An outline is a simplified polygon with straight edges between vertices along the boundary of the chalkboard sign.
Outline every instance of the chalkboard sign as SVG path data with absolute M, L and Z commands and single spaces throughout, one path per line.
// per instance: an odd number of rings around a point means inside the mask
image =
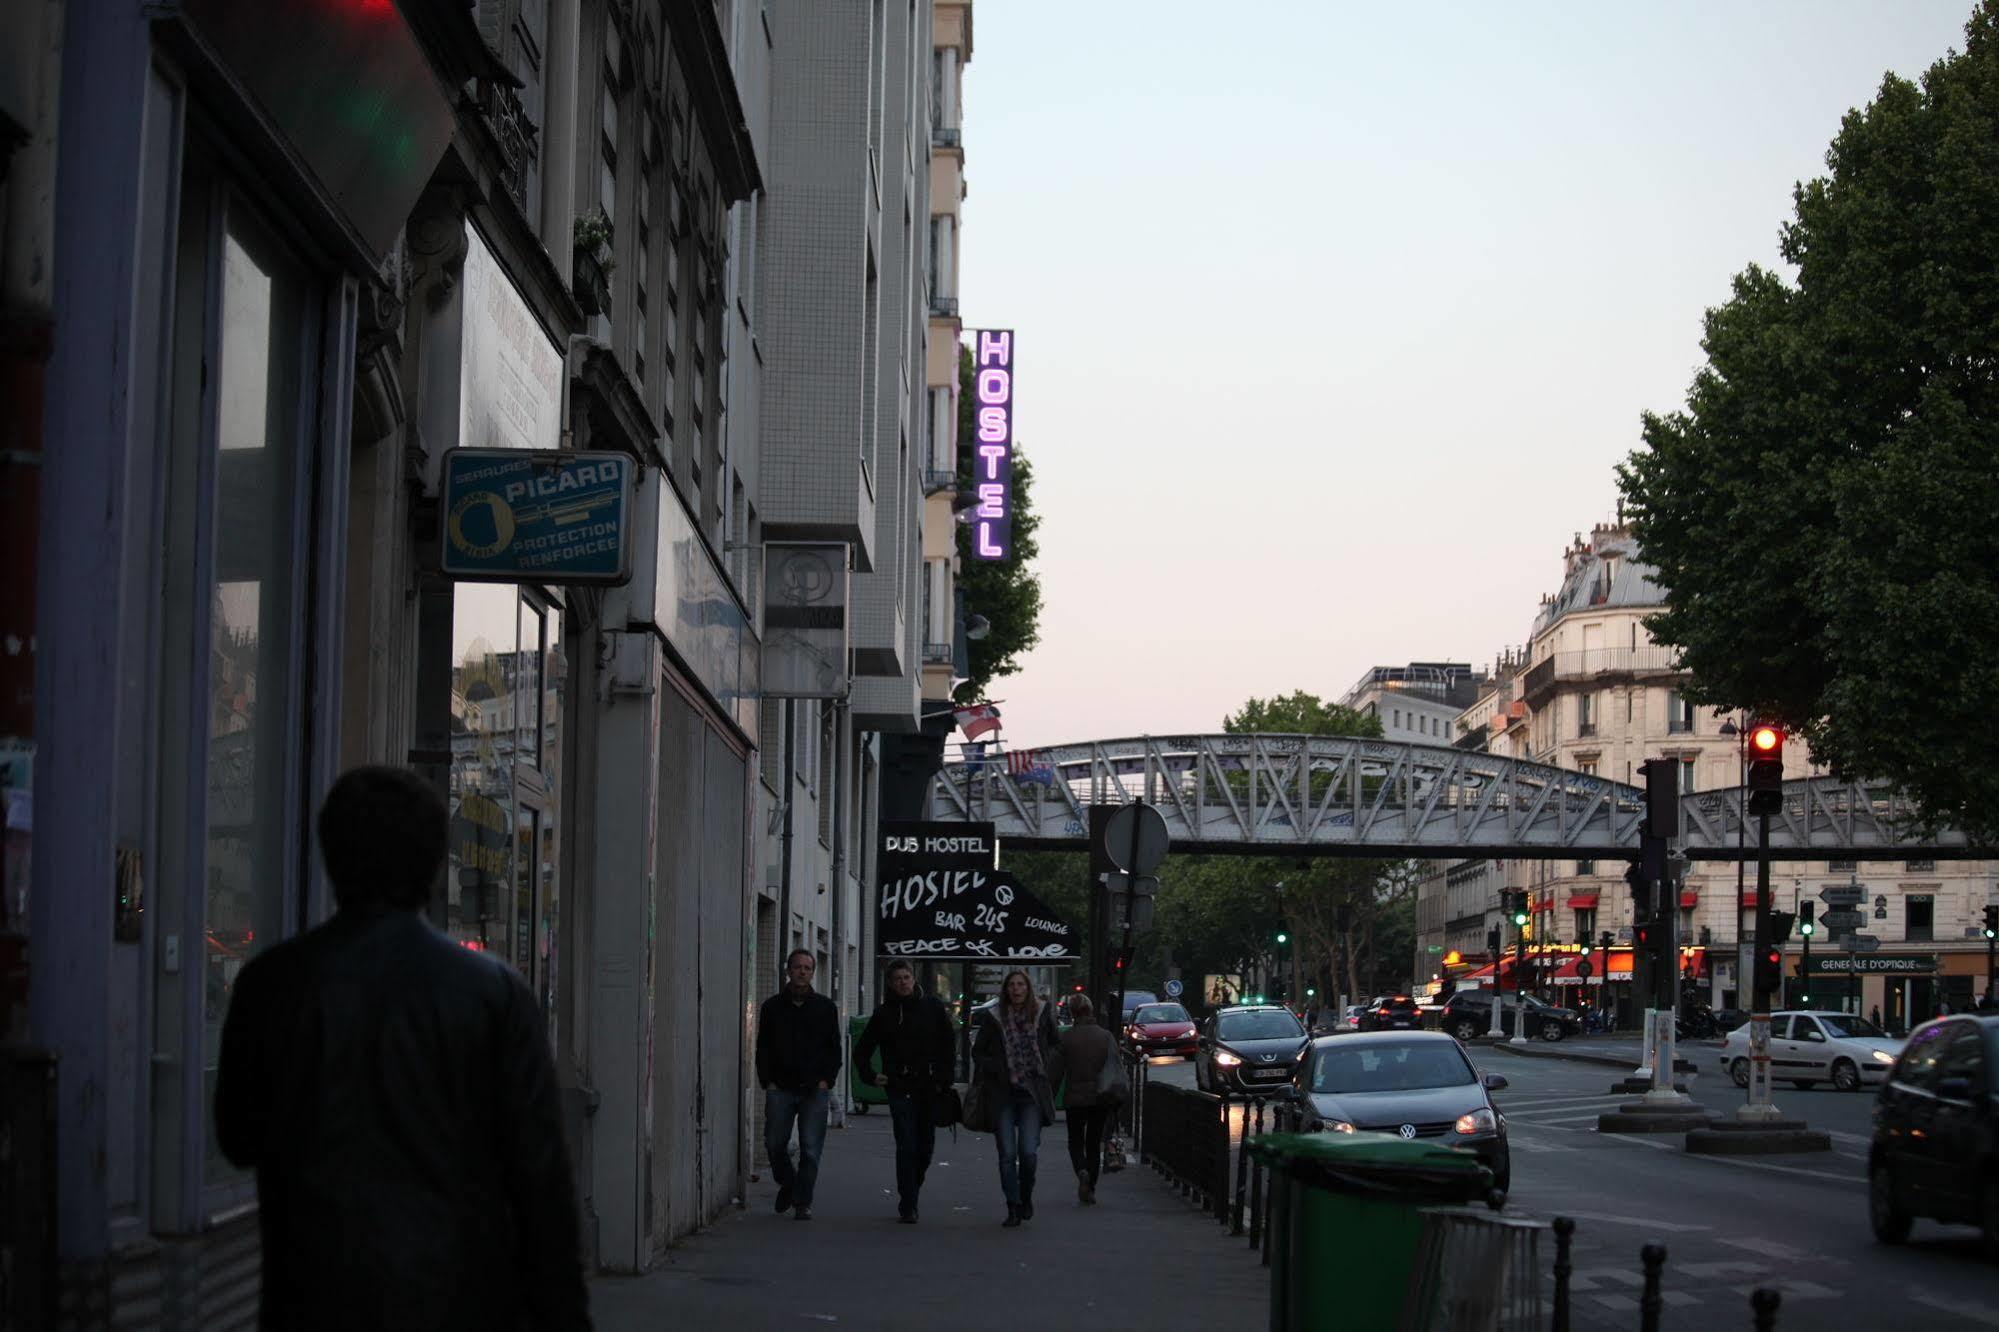
M 880 955 L 915 960 L 1037 963 L 1066 962 L 1077 959 L 1075 930 L 1006 873 L 996 868 L 997 844 L 991 824 L 885 822 L 878 856 L 879 888 L 877 950 Z

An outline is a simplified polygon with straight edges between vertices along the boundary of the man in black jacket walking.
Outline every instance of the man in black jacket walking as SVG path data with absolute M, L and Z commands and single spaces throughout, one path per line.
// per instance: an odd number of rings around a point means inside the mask
M 816 967 L 812 953 L 798 948 L 787 957 L 785 987 L 760 1007 L 755 1056 L 758 1079 L 765 1091 L 765 1142 L 777 1188 L 776 1211 L 793 1208 L 797 1220 L 809 1220 L 818 1166 L 825 1139 L 831 1088 L 843 1063 L 837 1009 L 831 1000 L 811 990 Z M 789 1145 L 794 1122 L 798 1133 L 798 1161 L 794 1169 Z
M 885 1087 L 897 1146 L 896 1159 L 900 1222 L 913 1225 L 918 1219 L 918 1196 L 934 1151 L 936 1100 L 952 1084 L 953 1033 L 948 1013 L 936 996 L 917 994 L 911 964 L 899 960 L 889 963 L 886 974 L 889 995 L 875 1010 L 854 1049 L 855 1066 L 865 1073 L 876 1050 L 881 1049 L 883 1072 L 873 1079 Z
M 256 1168 L 262 1236 L 262 1322 L 267 1329 L 587 1329 L 590 1324 L 580 1256 L 578 1208 L 559 1110 L 554 1065 L 541 1018 L 527 985 L 507 964 L 456 946 L 420 914 L 445 855 L 448 819 L 439 795 L 408 771 L 360 767 L 336 781 L 318 817 L 321 851 L 339 910 L 330 921 L 253 958 L 237 978 L 223 1032 L 213 1114 L 221 1149 L 233 1163 Z

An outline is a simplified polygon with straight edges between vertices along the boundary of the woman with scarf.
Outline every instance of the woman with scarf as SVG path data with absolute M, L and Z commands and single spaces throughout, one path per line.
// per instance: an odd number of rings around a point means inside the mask
M 1054 1119 L 1053 1093 L 1046 1065 L 1057 1045 L 1052 1009 L 1038 1002 L 1025 971 L 1015 970 L 1006 975 L 997 1004 L 981 1018 L 971 1054 L 991 1103 L 1001 1183 L 1007 1206 L 1006 1228 L 1016 1227 L 1033 1216 L 1032 1199 L 1041 1129 Z

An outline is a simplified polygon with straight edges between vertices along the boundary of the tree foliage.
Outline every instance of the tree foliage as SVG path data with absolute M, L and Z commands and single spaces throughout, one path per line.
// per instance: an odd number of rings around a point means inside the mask
M 1983 0 L 1968 21 L 1966 49 L 1938 61 L 1917 85 L 1890 74 L 1869 106 L 1848 113 L 1826 156 L 1828 174 L 1797 187 L 1779 248 L 1797 273 L 1795 284 L 1754 264 L 1735 278 L 1729 302 L 1706 314 L 1705 355 L 1681 411 L 1643 417 L 1643 445 L 1619 470 L 1620 483 L 1642 547 L 1672 599 L 1649 623 L 1655 637 L 1680 649 L 1698 701 L 1747 709 L 1789 724 L 1835 772 L 1895 782 L 1915 796 L 1929 821 L 1954 823 L 1982 842 L 1999 839 L 1999 768 L 1990 763 L 1983 708 L 1999 689 L 1999 251 L 1999 0 Z
M 1162 867 L 1158 917 L 1159 940 L 1185 970 L 1238 973 L 1274 951 L 1276 933 L 1282 925 L 1300 952 L 1301 973 L 1308 984 L 1328 984 L 1356 996 L 1374 984 L 1371 962 L 1387 962 L 1389 977 L 1406 980 L 1407 946 L 1398 957 L 1380 945 L 1397 937 L 1398 921 L 1407 914 L 1412 947 L 1414 875 L 1407 861 L 1326 856 L 1311 858 L 1209 856 L 1172 858 Z M 1267 699 L 1252 698 L 1223 721 L 1227 732 L 1379 737 L 1379 718 L 1299 691 Z M 1344 977 L 1334 976 L 1343 945 L 1348 967 Z M 1370 958 L 1366 942 L 1371 936 L 1378 942 Z
M 970 676 L 957 686 L 953 695 L 960 703 L 981 700 L 990 682 L 1018 671 L 1021 656 L 1038 643 L 1041 596 L 1039 577 L 1029 565 L 1039 552 L 1035 534 L 1040 521 L 1032 502 L 1033 468 L 1016 441 L 1012 458 L 1011 499 L 1011 551 L 1005 560 L 981 560 L 972 553 L 970 524 L 960 525 L 956 536 L 961 565 L 957 580 L 968 614 L 983 615 L 991 628 L 985 638 L 968 642 Z M 976 437 L 976 400 L 972 351 L 960 346 L 959 441 L 959 490 L 970 493 L 976 456 L 970 444 Z

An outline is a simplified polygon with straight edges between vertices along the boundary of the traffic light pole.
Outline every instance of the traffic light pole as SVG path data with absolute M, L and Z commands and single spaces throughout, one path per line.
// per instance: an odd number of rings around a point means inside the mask
M 1510 1044 L 1527 1045 L 1526 1028 L 1526 1016 L 1524 987 L 1526 967 L 1526 953 L 1525 926 L 1516 924 L 1516 1000 L 1515 1029 Z
M 1750 1028 L 1750 1077 L 1748 1102 L 1738 1110 L 1738 1120 L 1752 1122 L 1776 1121 L 1783 1117 L 1772 1101 L 1770 1058 L 1771 992 L 1762 982 L 1759 966 L 1752 970 L 1753 994 Z M 1755 920 L 1755 958 L 1759 960 L 1772 941 L 1769 839 L 1769 813 L 1758 814 L 1759 826 L 1757 897 Z

